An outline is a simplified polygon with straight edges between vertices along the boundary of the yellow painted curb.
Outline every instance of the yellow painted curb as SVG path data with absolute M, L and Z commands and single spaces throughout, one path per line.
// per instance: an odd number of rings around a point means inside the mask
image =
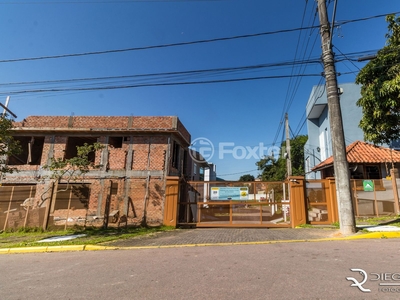
M 64 246 L 48 246 L 47 248 L 47 252 L 56 252 L 73 251 L 82 251 L 85 249 L 85 245 L 66 245 Z
M 346 237 L 344 238 L 349 240 L 354 239 L 372 239 L 391 238 L 400 238 L 400 232 L 370 232 L 372 233 L 368 233 L 357 235 Z
M 86 245 L 85 249 L 83 250 L 88 251 L 106 250 L 116 250 L 120 249 L 120 247 L 104 246 L 90 245 Z
M 4 248 L 0 249 L 0 254 L 8 254 L 9 252 L 9 248 Z
M 0 254 L 30 253 L 51 252 L 83 251 L 115 250 L 127 250 L 152 249 L 171 248 L 194 247 L 219 246 L 248 245 L 254 245 L 271 244 L 284 243 L 307 242 L 339 241 L 370 239 L 379 239 L 400 238 L 400 232 L 370 232 L 372 233 L 367 233 L 348 236 L 340 236 L 327 238 L 315 239 L 284 240 L 273 240 L 267 241 L 245 242 L 219 243 L 189 244 L 173 245 L 151 246 L 135 246 L 121 247 L 109 246 L 87 245 L 75 245 L 53 246 L 31 247 L 7 248 L 0 248 Z
M 370 239 L 400 238 L 400 232 L 375 232 L 371 233 L 344 237 L 335 237 L 316 239 L 309 239 L 287 240 L 273 240 L 267 241 L 245 242 L 219 243 L 190 244 L 173 245 L 151 246 L 137 246 L 119 247 L 119 249 L 124 250 L 154 249 L 169 248 L 195 247 L 218 246 L 248 245 L 262 245 L 269 244 L 286 243 L 309 242 L 339 241 L 353 240 Z
M 41 246 L 39 247 L 28 247 L 10 248 L 8 249 L 8 253 L 28 253 L 41 252 L 45 252 L 47 251 L 47 247 L 45 246 Z

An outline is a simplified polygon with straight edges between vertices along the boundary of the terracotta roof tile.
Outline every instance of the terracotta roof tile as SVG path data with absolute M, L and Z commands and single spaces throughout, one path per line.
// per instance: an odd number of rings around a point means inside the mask
M 376 163 L 395 162 L 400 162 L 400 152 L 395 150 L 392 151 L 391 149 L 366 143 L 367 142 L 357 141 L 346 147 L 346 154 L 348 163 Z M 317 171 L 333 165 L 333 155 L 319 164 L 312 168 L 312 171 Z

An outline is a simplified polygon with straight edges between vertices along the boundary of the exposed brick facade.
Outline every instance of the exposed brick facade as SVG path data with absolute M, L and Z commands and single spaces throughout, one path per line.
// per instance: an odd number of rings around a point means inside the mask
M 68 218 L 68 226 L 75 221 L 77 225 L 84 220 L 85 224 L 101 225 L 108 204 L 110 212 L 118 210 L 120 215 L 127 215 L 129 224 L 140 224 L 144 218 L 145 210 L 148 224 L 163 224 L 163 210 L 165 198 L 165 176 L 188 176 L 190 171 L 185 165 L 184 157 L 190 142 L 190 134 L 182 124 L 177 117 L 110 117 L 90 116 L 86 117 L 50 116 L 31 116 L 14 124 L 13 135 L 21 137 L 41 137 L 43 145 L 39 164 L 27 164 L 13 165 L 20 171 L 15 173 L 7 175 L 3 182 L 7 184 L 37 183 L 35 199 L 37 203 L 50 198 L 51 182 L 46 178 L 50 173 L 42 168 L 53 158 L 58 159 L 64 159 L 68 153 L 68 144 L 71 139 L 77 145 L 86 141 L 90 143 L 97 141 L 105 147 L 95 153 L 95 164 L 101 165 L 100 169 L 95 169 L 86 174 L 83 182 L 90 183 L 90 197 L 86 209 L 72 207 L 53 210 L 51 214 L 54 220 L 54 225 L 63 225 Z M 179 159 L 179 163 L 173 162 L 172 155 Z

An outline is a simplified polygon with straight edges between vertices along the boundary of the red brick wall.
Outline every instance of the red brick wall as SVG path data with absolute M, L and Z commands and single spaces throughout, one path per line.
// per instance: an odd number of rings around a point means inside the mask
M 147 213 L 147 224 L 162 224 L 163 220 L 163 204 L 165 191 L 164 190 L 164 181 L 160 178 L 150 178 L 148 188 Z M 129 196 L 131 200 L 129 203 L 128 216 L 129 222 L 135 224 L 139 224 L 143 218 L 144 214 L 144 206 L 146 193 L 147 179 L 145 178 L 133 178 L 130 182 Z
M 128 212 L 128 223 L 132 225 L 140 225 L 144 215 L 144 203 L 146 194 L 147 178 L 143 177 L 144 178 L 133 178 L 128 180 L 120 179 L 119 180 L 113 179 L 112 182 L 118 185 L 117 193 L 111 196 L 110 209 L 109 211 L 118 210 L 120 215 L 123 215 L 126 209 L 125 204 L 125 191 L 127 190 L 128 204 L 127 210 Z M 148 224 L 162 224 L 163 220 L 164 183 L 163 179 L 160 177 L 151 177 L 149 180 L 148 190 L 147 211 L 147 220 Z M 99 181 L 93 181 L 91 188 L 91 194 L 89 204 L 89 210 L 88 215 L 95 215 L 99 204 L 98 199 L 102 193 L 102 199 L 101 216 L 104 216 L 106 201 L 111 182 L 110 180 L 104 180 L 104 189 L 102 190 Z M 130 184 L 126 190 L 126 184 Z M 114 226 L 110 222 L 109 226 Z
M 185 140 L 189 143 L 191 142 L 191 136 L 189 132 L 187 130 L 183 125 L 179 119 L 177 121 L 177 128 L 180 133 L 181 133 Z
M 69 117 L 63 116 L 29 116 L 21 122 L 15 123 L 14 126 L 17 127 L 33 127 L 38 128 L 36 127 L 58 128 L 64 128 L 68 127 L 68 123 Z
M 45 138 L 43 148 L 41 161 L 41 165 L 46 165 L 48 161 L 49 154 L 51 146 L 52 138 L 52 136 L 45 136 Z
M 132 170 L 147 170 L 148 164 L 148 156 L 149 150 L 151 153 L 151 148 L 150 141 L 148 137 L 136 137 L 134 138 L 133 149 L 133 157 Z
M 58 136 L 55 137 L 54 150 L 53 155 L 54 159 L 63 159 L 65 155 L 66 144 L 68 139 L 67 137 L 61 136 L 63 137 Z
M 133 144 L 133 159 L 132 170 L 164 170 L 164 166 L 165 162 L 166 152 L 168 148 L 168 138 L 162 136 L 154 137 L 143 136 L 139 137 L 134 137 Z
M 100 181 L 98 180 L 90 180 L 90 195 L 88 207 L 88 215 L 96 215 L 100 197 L 101 197 L 101 193 L 105 202 L 106 193 L 106 189 L 102 190 Z M 100 210 L 103 211 L 105 210 Z
M 63 128 L 112 129 L 118 129 L 149 130 L 176 130 L 180 132 L 184 139 L 190 142 L 190 134 L 177 117 L 165 116 L 138 116 L 134 117 L 98 116 L 76 116 L 72 117 L 66 116 L 29 116 L 21 122 L 15 122 L 16 131 L 19 127 L 30 128 Z
M 71 123 L 71 118 L 66 116 L 54 117 L 38 117 L 32 116 L 19 123 L 15 123 L 15 126 L 27 128 L 66 128 L 70 125 L 74 128 L 102 129 L 106 131 L 100 131 L 98 141 L 107 147 L 103 151 L 109 151 L 108 162 L 102 162 L 103 164 L 108 163 L 109 170 L 125 170 L 127 155 L 131 142 L 133 151 L 132 162 L 132 171 L 138 171 L 163 171 L 165 167 L 165 161 L 168 150 L 168 138 L 173 137 L 178 143 L 182 143 L 181 138 L 172 133 L 162 133 L 163 130 L 173 131 L 178 130 L 185 140 L 190 141 L 190 135 L 180 121 L 175 117 L 73 117 Z M 96 216 L 100 210 L 100 217 L 104 216 L 106 201 L 109 192 L 110 180 L 118 184 L 117 194 L 111 196 L 110 211 L 119 210 L 121 215 L 126 211 L 125 200 L 129 196 L 128 215 L 129 224 L 139 224 L 143 220 L 147 181 L 147 177 L 139 177 L 128 179 L 113 178 L 101 180 L 96 178 L 90 178 L 90 174 L 86 174 L 86 181 L 91 183 L 91 191 L 87 213 L 88 216 Z M 147 196 L 147 220 L 149 224 L 163 224 L 164 181 L 163 177 L 153 177 L 149 177 Z M 128 127 L 134 129 L 131 134 L 134 141 L 123 141 L 122 148 L 114 148 L 106 144 L 106 136 L 114 129 L 128 129 Z M 53 158 L 64 158 L 68 138 L 64 136 L 55 136 Z M 43 149 L 41 165 L 47 164 L 52 140 L 51 133 L 46 133 Z M 5 179 L 11 182 L 32 182 L 36 180 L 34 176 L 35 172 L 32 172 L 32 177 L 13 176 Z M 46 189 L 44 184 L 38 183 L 36 196 L 38 200 Z M 17 167 L 21 170 L 37 170 L 39 166 L 31 166 L 25 165 Z M 96 164 L 101 164 L 101 151 L 97 151 L 96 156 Z M 138 130 L 149 131 L 149 135 L 144 135 L 142 131 L 140 135 L 134 133 Z M 83 211 L 75 210 L 70 216 L 79 216 Z M 61 216 L 67 213 L 60 210 L 57 214 Z M 99 199 L 101 199 L 101 209 L 97 209 L 100 204 Z M 129 183 L 128 189 L 124 186 Z M 172 148 L 169 152 L 172 156 Z M 148 160 L 150 150 L 150 162 Z
M 109 165 L 108 165 L 110 170 L 124 170 L 125 168 L 127 152 L 124 148 L 109 148 L 109 159 L 108 161 Z
M 173 121 L 174 117 L 165 117 L 159 116 L 161 117 L 133 117 L 133 123 L 131 128 L 138 129 L 173 129 Z
M 67 217 L 71 219 L 67 225 L 71 226 L 75 224 L 82 225 L 83 219 L 88 218 L 86 225 L 102 226 L 104 219 L 107 197 L 109 195 L 111 182 L 118 185 L 116 193 L 112 194 L 110 204 L 109 211 L 118 210 L 121 217 L 127 209 L 128 225 L 141 225 L 143 220 L 145 199 L 147 193 L 147 225 L 161 225 L 163 222 L 163 217 L 164 197 L 165 193 L 164 186 L 164 181 L 162 177 L 150 177 L 147 184 L 147 177 L 139 177 L 141 178 L 103 180 L 103 186 L 100 180 L 88 178 L 85 182 L 90 184 L 90 196 L 87 210 L 82 208 L 76 209 L 71 208 L 68 212 L 66 208 L 56 209 L 52 213 L 53 217 L 61 219 L 50 224 L 50 226 L 55 225 L 60 226 L 65 225 L 65 220 Z M 51 192 L 51 188 L 52 184 L 49 182 L 45 183 L 39 182 L 36 187 L 35 202 L 44 208 L 48 205 Z M 125 205 L 125 197 L 128 197 L 127 208 Z M 109 226 L 115 226 L 118 224 L 110 222 Z M 100 209 L 98 214 L 98 206 L 101 205 Z M 92 219 L 97 215 L 97 220 Z M 147 185 L 149 189 L 146 191 Z M 125 187 L 128 183 L 128 188 Z
M 37 128 L 43 127 L 48 128 L 94 128 L 98 129 L 102 128 L 123 129 L 127 128 L 136 129 L 174 129 L 173 124 L 176 117 L 164 116 L 155 117 L 149 116 L 128 117 L 90 116 L 76 116 L 72 117 L 66 116 L 29 116 L 21 122 L 14 123 L 14 127 Z M 132 126 L 128 126 L 131 121 Z

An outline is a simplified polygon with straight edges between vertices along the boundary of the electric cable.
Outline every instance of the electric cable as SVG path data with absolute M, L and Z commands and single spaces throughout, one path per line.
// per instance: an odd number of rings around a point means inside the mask
M 76 53 L 44 56 L 23 58 L 10 59 L 6 59 L 0 60 L 0 63 L 18 62 L 25 61 L 29 61 L 49 59 L 57 59 L 62 58 L 105 54 L 126 52 L 133 51 L 145 50 L 162 48 L 171 47 L 182 46 L 214 42 L 257 37 L 262 36 L 306 30 L 315 28 L 319 28 L 319 24 L 315 26 L 299 28 L 284 29 L 273 31 L 242 35 L 201 40 L 166 44 L 147 46 L 107 50 Z M 383 14 L 351 20 L 341 21 L 336 24 L 343 25 L 351 23 L 369 20 L 376 18 L 384 17 L 388 15 L 395 14 L 399 14 L 400 12 L 393 12 L 391 13 Z

